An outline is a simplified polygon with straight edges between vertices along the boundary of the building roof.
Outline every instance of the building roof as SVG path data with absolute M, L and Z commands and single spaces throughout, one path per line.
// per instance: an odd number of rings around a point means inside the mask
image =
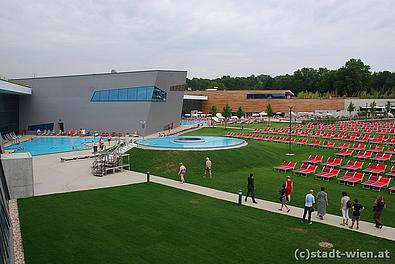
M 138 71 L 115 72 L 98 73 L 84 74 L 67 75 L 49 76 L 37 77 L 31 78 L 33 77 L 25 78 L 19 78 L 13 80 L 24 80 L 39 79 L 56 78 L 73 77 L 92 76 L 111 75 L 126 74 L 135 73 L 154 72 L 186 72 L 188 71 L 174 70 L 142 70 Z
M 259 94 L 286 94 L 292 96 L 294 96 L 294 93 L 292 91 L 288 90 L 213 90 L 209 89 L 211 90 L 202 90 L 190 91 L 186 91 L 185 94 L 198 95 L 204 95 L 212 93 L 220 93 L 224 94 L 228 93 L 229 94 L 233 93 L 242 94 L 252 94 L 250 93 Z
M 14 94 L 19 95 L 31 95 L 32 93 L 31 88 L 21 85 L 8 81 L 4 80 L 0 80 L 0 93 Z

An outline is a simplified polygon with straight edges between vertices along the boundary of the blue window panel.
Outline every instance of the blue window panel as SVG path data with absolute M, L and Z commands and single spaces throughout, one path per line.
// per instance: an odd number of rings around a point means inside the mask
M 109 99 L 107 100 L 112 101 L 117 101 L 119 100 L 118 96 L 119 92 L 119 89 L 115 89 L 113 90 L 109 90 Z
M 146 99 L 147 101 L 151 101 L 152 99 L 154 88 L 155 87 L 147 87 L 145 88 L 146 90 L 147 95 L 146 93 Z
M 137 101 L 146 101 L 147 99 L 147 89 L 144 87 L 140 88 L 137 88 Z
M 96 91 L 95 91 L 91 99 L 91 101 L 100 101 L 100 92 Z
M 153 91 L 152 97 L 152 101 L 158 101 L 162 102 L 166 101 L 166 96 L 167 96 L 166 92 L 165 92 L 162 90 L 156 87 L 155 87 Z
M 119 96 L 118 94 L 119 101 L 127 101 L 128 99 L 128 89 L 119 89 Z
M 100 91 L 100 101 L 108 101 L 109 99 L 109 91 L 107 90 L 102 90 L 104 91 Z
M 137 97 L 137 89 L 135 88 L 131 88 L 127 89 L 127 100 L 130 101 L 136 101 Z

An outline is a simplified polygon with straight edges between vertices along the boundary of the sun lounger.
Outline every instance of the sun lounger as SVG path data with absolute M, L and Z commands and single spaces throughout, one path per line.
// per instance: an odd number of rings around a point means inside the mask
M 350 179 L 354 176 L 356 172 L 352 171 L 346 171 L 346 172 L 342 177 L 338 178 L 338 182 L 341 183 L 343 183 L 344 185 L 345 181 L 348 181 L 346 180 Z
M 349 160 L 347 164 L 341 167 L 342 169 L 351 170 L 353 171 L 362 169 L 364 163 L 360 161 L 355 161 Z
M 289 170 L 293 170 L 296 166 L 297 162 L 289 161 L 285 161 L 280 165 L 273 168 L 276 170 L 283 171 L 285 172 Z
M 345 157 L 350 156 L 352 155 L 354 151 L 350 149 L 343 149 L 339 152 L 335 154 L 338 156 Z
M 392 166 L 390 172 L 388 172 L 384 175 L 391 177 L 389 178 L 395 179 L 395 166 Z
M 383 148 L 385 147 L 376 145 L 371 145 L 369 149 L 368 150 L 368 151 L 375 152 L 381 152 L 385 149 Z
M 351 185 L 353 186 L 356 184 L 354 183 L 362 182 L 362 181 L 364 177 L 364 173 L 359 171 L 355 172 L 355 173 L 352 178 L 345 179 L 344 181 L 347 185 Z
M 390 192 L 390 194 L 395 194 L 395 186 L 393 186 L 389 188 Z
M 331 167 L 333 167 L 340 166 L 342 162 L 342 159 L 340 158 L 333 157 L 329 157 L 326 162 L 326 163 L 321 164 L 324 166 Z
M 370 175 L 367 181 L 363 182 L 362 185 L 365 188 L 370 188 L 371 184 L 372 184 L 378 181 L 379 180 L 379 176 L 375 175 Z
M 350 148 L 356 151 L 359 151 L 364 150 L 366 146 L 363 144 L 354 144 L 352 148 Z
M 377 153 L 375 157 L 371 158 L 371 160 L 385 162 L 385 161 L 389 161 L 391 159 L 392 155 L 393 154 L 383 153 Z
M 383 188 L 384 188 L 388 187 L 391 181 L 391 178 L 385 177 L 381 177 L 377 182 L 373 183 L 370 185 L 373 190 L 380 191 L 382 187 Z
M 303 164 L 299 169 L 295 170 L 294 171 L 295 174 L 299 174 L 304 176 L 308 176 L 310 174 L 316 173 L 315 172 L 317 168 L 317 166 L 315 165 L 307 164 Z M 304 166 L 305 165 L 307 166 Z
M 372 152 L 368 151 L 359 151 L 357 155 L 354 156 L 354 158 L 359 159 L 367 159 L 371 157 L 372 156 Z

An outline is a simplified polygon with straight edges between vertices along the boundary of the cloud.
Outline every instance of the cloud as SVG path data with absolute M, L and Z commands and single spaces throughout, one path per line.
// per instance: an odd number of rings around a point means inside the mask
M 216 77 L 224 75 L 278 74 L 291 73 L 300 67 L 320 67 L 337 68 L 343 65 L 348 58 L 357 57 L 371 65 L 373 70 L 395 70 L 395 56 L 392 51 L 395 40 L 395 25 L 393 17 L 394 1 L 346 1 L 292 1 L 239 1 L 235 0 L 209 1 L 131 1 L 127 0 L 109 1 L 79 1 L 75 0 L 61 1 L 20 1 L 4 0 L 0 10 L 0 58 L 1 56 L 0 73 L 11 77 L 31 76 L 35 72 L 38 76 L 98 72 L 106 72 L 114 68 L 120 71 L 147 69 L 177 69 L 188 70 L 189 77 Z

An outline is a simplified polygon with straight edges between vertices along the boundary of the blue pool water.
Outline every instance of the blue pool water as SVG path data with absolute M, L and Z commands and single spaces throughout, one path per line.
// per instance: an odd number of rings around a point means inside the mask
M 32 156 L 40 155 L 58 153 L 71 151 L 84 150 L 91 148 L 83 143 L 91 143 L 95 140 L 92 138 L 77 138 L 79 137 L 72 138 L 64 137 L 66 138 L 46 137 L 37 137 L 30 141 L 26 141 L 19 144 L 10 145 L 5 148 L 7 150 L 16 150 L 15 152 L 19 153 L 24 152 L 30 152 Z M 98 141 L 98 138 L 95 139 Z
M 171 136 L 169 137 L 163 137 L 151 138 L 142 140 L 138 140 L 135 142 L 139 145 L 150 148 L 167 149 L 193 150 L 205 149 L 228 148 L 240 146 L 245 144 L 245 140 L 227 137 L 205 136 Z
M 201 120 L 181 120 L 180 123 L 180 125 L 192 125 L 203 124 L 207 124 L 208 122 L 209 121 Z

